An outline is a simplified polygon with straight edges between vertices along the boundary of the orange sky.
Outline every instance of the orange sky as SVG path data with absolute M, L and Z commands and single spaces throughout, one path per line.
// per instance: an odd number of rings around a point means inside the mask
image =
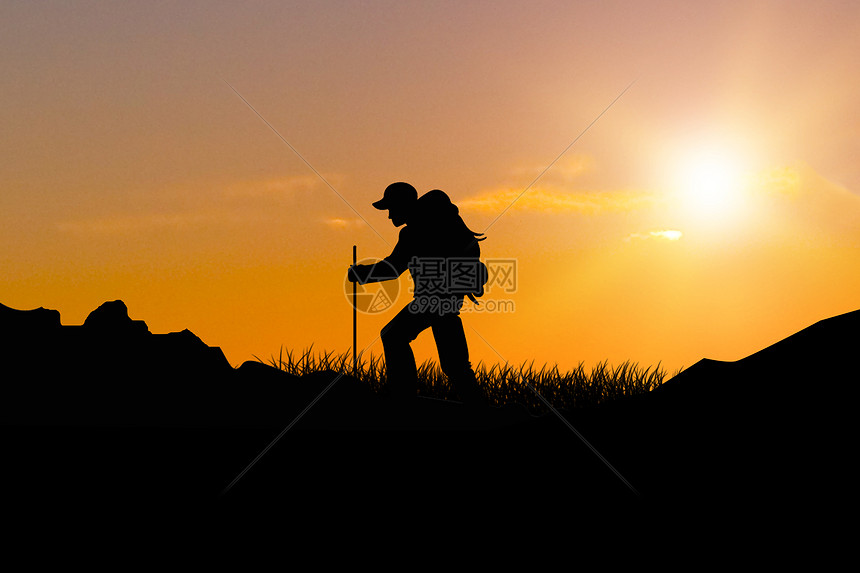
M 463 316 L 474 361 L 574 365 L 628 360 L 675 369 L 704 358 L 736 360 L 822 318 L 860 308 L 860 33 L 860 4 L 845 2 L 724 2 L 710 7 L 678 2 L 443 2 L 428 4 L 395 2 L 235 3 L 206 2 L 129 6 L 95 2 L 4 2 L 0 9 L 1 119 L 0 158 L 0 302 L 16 308 L 55 307 L 66 324 L 80 324 L 103 301 L 120 299 L 156 333 L 189 328 L 210 345 L 222 347 L 231 363 L 277 354 L 280 348 L 346 351 L 351 344 L 352 311 L 342 290 L 353 243 L 362 257 L 387 256 L 398 235 L 384 214 L 370 207 L 388 183 L 400 180 L 448 191 L 473 229 L 486 230 L 485 257 L 517 260 L 517 292 L 491 286 L 486 301 L 514 301 L 514 312 L 472 312 Z M 390 311 L 359 318 L 359 345 L 381 354 L 375 334 L 407 300 L 405 292 Z M 229 81 L 334 188 L 327 186 L 223 81 Z M 635 79 L 633 86 L 532 187 L 527 186 Z M 429 332 L 415 342 L 418 359 L 437 358 Z

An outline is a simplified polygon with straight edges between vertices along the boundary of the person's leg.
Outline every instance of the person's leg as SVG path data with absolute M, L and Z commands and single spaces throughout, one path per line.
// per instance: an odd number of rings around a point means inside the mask
M 439 355 L 441 369 L 451 383 L 461 400 L 470 405 L 486 405 L 486 398 L 477 383 L 476 377 L 469 361 L 468 349 L 461 318 L 457 313 L 433 317 L 432 330 L 437 347 Z
M 424 315 L 412 311 L 408 305 L 400 311 L 381 331 L 381 338 L 383 345 L 386 368 L 386 381 L 388 390 L 393 398 L 411 398 L 417 395 L 417 366 L 410 343 L 425 329 L 430 325 L 428 320 Z

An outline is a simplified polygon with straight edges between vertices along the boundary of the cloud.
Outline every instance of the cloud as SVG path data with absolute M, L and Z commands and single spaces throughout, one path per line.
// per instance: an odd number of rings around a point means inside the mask
M 760 220 L 792 239 L 805 242 L 814 241 L 819 244 L 834 244 L 847 242 L 853 245 L 860 245 L 860 196 L 841 185 L 830 180 L 808 165 L 800 164 L 794 166 L 771 170 L 759 175 L 756 181 L 758 185 L 753 189 L 761 213 Z
M 57 228 L 60 232 L 81 235 L 110 235 L 157 230 L 188 228 L 210 223 L 220 218 L 214 213 L 191 212 L 193 213 L 186 213 L 150 214 L 138 215 L 120 215 L 97 218 L 67 221 L 58 223 Z
M 357 218 L 341 218 L 333 217 L 331 218 L 327 218 L 323 220 L 325 224 L 333 228 L 340 229 L 350 228 L 366 224 L 361 219 Z
M 532 165 L 527 168 L 523 167 L 513 170 L 511 175 L 518 180 L 526 181 L 532 179 L 542 173 L 540 180 L 541 184 L 556 186 L 569 184 L 574 180 L 595 170 L 595 161 L 593 156 L 581 154 L 562 158 L 546 171 L 546 165 Z
M 295 203 L 310 194 L 322 192 L 327 187 L 315 174 L 246 181 L 235 181 L 221 184 L 199 183 L 180 185 L 169 185 L 153 189 L 145 206 L 141 204 L 129 208 L 135 212 L 116 213 L 78 218 L 59 222 L 56 227 L 60 232 L 79 235 L 113 235 L 148 231 L 153 232 L 165 230 L 198 228 L 204 225 L 234 224 L 245 225 L 265 220 L 273 212 L 272 201 L 290 200 Z
M 627 242 L 634 240 L 658 239 L 672 241 L 678 241 L 683 237 L 683 233 L 678 230 L 656 230 L 645 233 L 631 233 L 626 239 Z
M 770 195 L 780 195 L 792 197 L 797 197 L 801 192 L 803 188 L 802 181 L 809 178 L 811 170 L 806 166 L 790 166 L 769 169 L 756 173 L 749 178 L 750 187 L 755 192 Z
M 792 200 L 830 202 L 838 205 L 837 209 L 847 209 L 855 212 L 860 206 L 860 195 L 850 190 L 843 185 L 832 180 L 809 165 L 802 161 L 792 165 L 776 167 L 759 171 L 749 176 L 747 182 L 748 188 L 754 196 L 767 197 L 787 198 Z
M 318 191 L 327 186 L 320 178 L 313 174 L 285 177 L 262 180 L 236 182 L 223 186 L 220 190 L 222 197 L 229 199 L 245 199 L 286 196 L 290 197 L 297 194 Z M 325 176 L 334 186 L 339 178 L 334 176 Z
M 457 202 L 460 209 L 469 212 L 480 212 L 498 214 L 508 209 L 557 214 L 573 213 L 589 215 L 624 212 L 650 207 L 658 201 L 659 197 L 655 192 L 638 189 L 587 190 L 578 180 L 595 171 L 595 159 L 589 155 L 573 155 L 560 159 L 547 171 L 545 166 L 532 166 L 527 169 L 514 169 L 508 176 L 522 183 L 501 185 Z M 532 186 L 527 188 L 527 181 L 539 175 L 539 180 Z
M 496 189 L 458 202 L 458 206 L 465 211 L 500 213 L 507 208 L 548 213 L 574 213 L 592 215 L 598 214 L 624 212 L 653 206 L 658 199 L 655 193 L 639 190 L 587 191 L 576 191 L 572 192 L 543 188 L 533 188 L 526 191 L 511 189 Z

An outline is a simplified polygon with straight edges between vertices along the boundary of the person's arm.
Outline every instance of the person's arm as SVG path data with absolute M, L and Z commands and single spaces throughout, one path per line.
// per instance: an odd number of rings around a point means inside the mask
M 404 228 L 400 232 L 398 242 L 390 255 L 377 263 L 369 265 L 354 265 L 349 267 L 348 275 L 349 281 L 364 284 L 396 279 L 407 269 L 411 257 L 410 238 L 408 228 Z

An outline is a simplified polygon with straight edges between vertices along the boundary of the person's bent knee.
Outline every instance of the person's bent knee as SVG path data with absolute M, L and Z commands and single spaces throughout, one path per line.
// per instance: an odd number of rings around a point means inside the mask
M 380 332 L 380 339 L 385 347 L 386 346 L 408 344 L 412 342 L 417 336 L 417 335 L 410 333 L 407 329 L 393 327 L 390 325 L 386 325 Z
M 400 339 L 396 335 L 393 329 L 384 326 L 380 333 L 380 339 L 384 347 L 385 346 L 389 346 L 393 343 L 395 343 Z

